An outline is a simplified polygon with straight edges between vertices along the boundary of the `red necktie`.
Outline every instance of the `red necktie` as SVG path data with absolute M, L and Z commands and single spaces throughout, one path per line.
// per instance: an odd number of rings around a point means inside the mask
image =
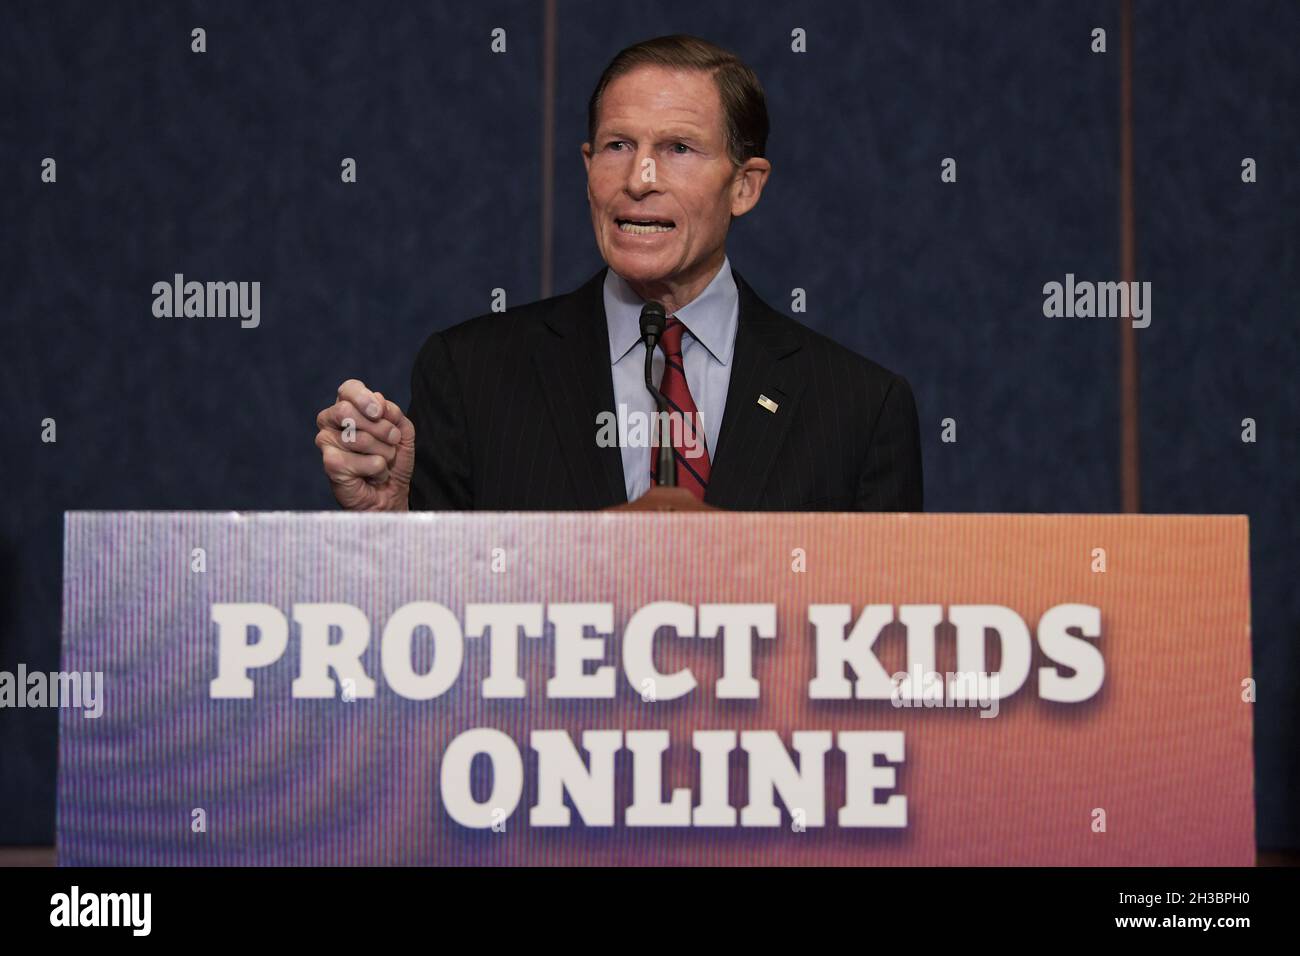
M 706 492 L 710 474 L 710 461 L 703 428 L 686 380 L 682 351 L 682 336 L 686 326 L 670 315 L 659 344 L 665 355 L 665 367 L 659 387 L 668 403 L 671 421 L 668 433 L 660 438 L 663 443 L 672 442 L 676 461 L 678 486 L 685 488 L 702 501 Z M 657 457 L 652 446 L 650 458 L 652 484 L 656 474 Z

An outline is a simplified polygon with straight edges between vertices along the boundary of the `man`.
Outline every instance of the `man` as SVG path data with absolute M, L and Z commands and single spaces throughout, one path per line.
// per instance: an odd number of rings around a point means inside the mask
M 769 122 L 763 92 L 754 73 L 731 53 L 698 38 L 672 35 L 622 50 L 605 70 L 589 103 L 589 141 L 582 146 L 595 241 L 607 266 L 574 293 L 476 318 L 429 337 L 414 364 L 409 418 L 381 393 L 349 379 L 317 420 L 324 467 L 340 505 L 356 510 L 457 509 L 595 509 L 638 500 L 651 486 L 656 459 L 649 436 L 660 433 L 674 448 L 679 485 L 705 504 L 728 509 L 918 511 L 922 509 L 922 472 L 916 407 L 908 381 L 769 308 L 731 265 L 724 252 L 729 223 L 757 205 L 771 169 L 764 155 Z M 672 409 L 660 432 L 635 427 L 653 416 L 656 402 L 645 386 L 639 319 L 646 301 L 660 302 L 669 321 L 654 360 L 653 378 Z

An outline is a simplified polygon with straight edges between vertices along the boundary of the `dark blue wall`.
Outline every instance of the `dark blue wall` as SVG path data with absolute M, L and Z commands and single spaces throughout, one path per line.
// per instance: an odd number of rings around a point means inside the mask
M 1271 3 L 1143 3 L 1136 6 L 1135 115 L 1138 261 L 1140 276 L 1153 282 L 1157 312 L 1150 328 L 1140 333 L 1143 509 L 1151 512 L 1248 514 L 1250 518 L 1254 671 L 1259 694 L 1255 715 L 1258 837 L 1262 846 L 1300 847 L 1300 690 L 1300 418 L 1300 38 L 1300 2 Z M 1248 185 L 1241 182 L 1241 161 L 1247 156 L 1258 161 L 1258 182 Z M 1257 443 L 1241 443 L 1242 421 L 1249 417 L 1257 422 Z
M 313 443 L 314 417 L 343 378 L 356 375 L 405 403 L 410 360 L 426 333 L 486 310 L 497 286 L 513 305 L 542 290 L 543 3 L 10 3 L 0 42 L 0 256 L 8 478 L 0 510 L 0 669 L 56 667 L 59 646 L 61 515 L 65 509 L 311 509 L 332 507 Z M 591 235 L 581 157 L 587 98 L 602 67 L 621 46 L 664 32 L 695 32 L 735 49 L 756 68 L 770 97 L 772 179 L 760 207 L 734 227 L 731 261 L 774 305 L 789 312 L 792 288 L 807 290 L 807 322 L 909 377 L 919 400 L 931 511 L 1119 511 L 1119 331 L 1115 321 L 1042 317 L 1042 283 L 1063 278 L 1119 279 L 1119 2 L 963 3 L 560 2 L 556 35 L 554 289 L 568 290 L 601 266 Z M 1260 845 L 1300 846 L 1296 800 L 1300 601 L 1290 579 L 1295 570 L 1300 420 L 1297 231 L 1300 4 L 1138 3 L 1134 63 L 1138 277 L 1154 282 L 1153 325 L 1140 333 L 1143 509 L 1162 512 L 1246 513 L 1251 515 Z M 53 841 L 55 713 L 0 711 L 0 843 Z M 193 278 L 262 281 L 262 327 L 241 331 L 237 321 L 154 318 L 151 285 L 180 271 Z M 1240 183 L 1241 157 L 1258 159 L 1260 182 Z M 339 183 L 342 157 L 358 159 L 358 184 Z M 38 181 L 43 157 L 58 159 L 58 184 Z M 1107 29 L 1110 53 L 1089 52 L 1092 28 Z M 189 52 L 192 27 L 208 29 L 208 53 Z M 940 160 L 958 159 L 958 183 L 939 182 Z M 1240 420 L 1259 421 L 1259 443 L 1241 444 Z M 790 53 L 790 30 L 807 30 L 808 54 Z M 57 419 L 58 444 L 40 442 L 42 418 Z M 958 420 L 957 444 L 938 440 L 945 417 Z M 489 33 L 507 30 L 507 54 L 490 53 Z

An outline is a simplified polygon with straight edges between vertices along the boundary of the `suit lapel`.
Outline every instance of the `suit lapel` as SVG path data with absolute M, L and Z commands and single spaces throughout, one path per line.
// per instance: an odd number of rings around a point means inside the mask
M 557 434 L 556 453 L 565 457 L 581 509 L 596 509 L 627 501 L 620 450 L 618 446 L 599 447 L 596 442 L 598 413 L 615 411 L 607 328 L 603 300 L 604 268 L 583 286 L 569 295 L 556 299 L 553 309 L 544 317 L 533 359 Z
M 800 342 L 784 321 L 759 298 L 732 267 L 739 294 L 739 315 L 737 335 L 723 419 L 705 502 L 729 510 L 758 510 L 772 465 L 785 438 L 806 381 Z M 760 396 L 767 398 L 768 407 L 759 404 Z M 774 402 L 777 411 L 768 410 Z

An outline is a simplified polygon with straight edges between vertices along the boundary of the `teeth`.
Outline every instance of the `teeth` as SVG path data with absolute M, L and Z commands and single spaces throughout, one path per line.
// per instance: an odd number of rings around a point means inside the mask
M 671 231 L 672 226 L 662 225 L 643 225 L 627 222 L 618 223 L 620 231 L 627 233 L 638 234 L 646 234 Z

